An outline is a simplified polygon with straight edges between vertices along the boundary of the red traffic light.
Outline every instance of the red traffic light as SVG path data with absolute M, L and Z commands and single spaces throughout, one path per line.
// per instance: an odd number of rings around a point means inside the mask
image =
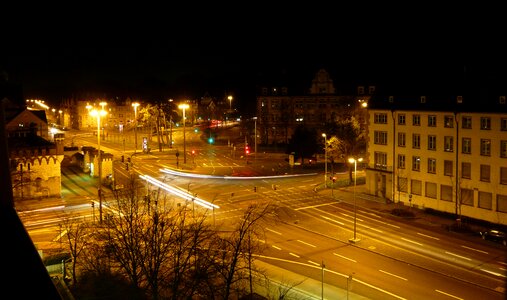
M 245 153 L 247 154 L 251 153 L 250 152 L 249 146 L 245 146 Z

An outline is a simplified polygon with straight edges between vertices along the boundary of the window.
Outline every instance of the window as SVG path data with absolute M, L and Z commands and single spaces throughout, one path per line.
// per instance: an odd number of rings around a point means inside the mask
M 420 99 L 420 103 L 426 103 L 426 96 L 421 96 Z
M 387 124 L 387 114 L 385 113 L 375 113 L 374 118 L 374 123 L 377 124 Z
M 500 212 L 507 212 L 507 195 L 505 195 L 497 194 L 497 211 Z
M 446 201 L 452 201 L 452 190 L 453 192 L 452 186 L 445 185 L 441 185 L 441 192 L 440 196 L 441 200 Z
M 365 91 L 365 87 L 363 86 L 359 86 L 358 89 L 358 93 L 359 95 L 363 95 Z
M 403 192 L 408 192 L 408 182 L 407 178 L 401 177 L 399 177 L 398 180 L 398 191 Z
M 385 131 L 374 131 L 374 142 L 375 144 L 386 145 L 387 143 L 387 132 Z
M 420 115 L 413 115 L 413 126 L 420 126 Z
M 507 158 L 507 140 L 501 140 L 500 143 L 500 157 L 503 158 Z
M 490 182 L 490 165 L 485 165 L 481 164 L 480 167 L 480 180 L 486 182 Z
M 435 174 L 436 172 L 436 159 L 432 158 L 428 158 L 428 173 L 430 173 Z
M 462 153 L 465 154 L 471 154 L 471 139 L 469 138 L 463 138 L 462 141 Z
M 507 118 L 501 118 L 501 131 L 507 131 Z
M 437 137 L 434 135 L 429 135 L 428 138 L 428 150 L 436 150 L 436 143 Z
M 376 169 L 387 169 L 387 153 L 383 152 L 375 152 L 374 155 L 374 164 Z
M 453 174 L 453 161 L 447 160 L 445 160 L 444 163 L 444 175 L 447 176 L 452 176 Z
M 445 136 L 444 139 L 444 151 L 447 152 L 453 152 L 453 137 L 451 136 Z
M 479 191 L 478 196 L 478 206 L 481 208 L 488 209 L 492 209 L 492 194 L 488 192 Z
M 413 134 L 412 139 L 412 147 L 415 149 L 419 149 L 420 147 L 420 135 L 418 134 Z
M 507 185 L 507 167 L 500 167 L 500 184 Z
M 436 127 L 437 119 L 436 115 L 429 115 L 428 118 L 428 127 Z
M 444 127 L 447 128 L 453 128 L 453 120 L 454 120 L 453 116 L 444 116 Z
M 460 177 L 467 179 L 471 179 L 471 163 L 467 162 L 462 162 L 462 168 L 461 173 L 462 171 L 462 176 Z
M 401 169 L 405 169 L 406 162 L 405 161 L 405 155 L 401 154 L 399 154 L 398 157 L 398 168 Z
M 462 119 L 462 128 L 465 129 L 472 129 L 472 118 L 469 116 L 463 116 Z
M 479 206 L 480 208 L 491 209 L 493 206 L 491 202 L 491 201 L 493 198 L 491 194 L 491 193 L 479 191 Z
M 490 156 L 491 152 L 491 140 L 487 139 L 481 139 L 481 143 L 480 154 L 483 156 Z
M 405 147 L 406 143 L 406 134 L 403 132 L 399 132 L 398 135 L 398 146 L 401 147 Z
M 404 114 L 399 114 L 398 117 L 398 124 L 401 125 L 405 125 L 406 123 L 406 115 Z
M 437 197 L 437 184 L 435 183 L 430 182 L 426 182 L 425 185 L 425 195 L 426 197 L 436 199 Z
M 462 205 L 473 206 L 474 202 L 474 194 L 473 190 L 464 188 L 461 188 L 461 197 L 460 202 Z
M 417 195 L 422 195 L 422 182 L 419 180 L 413 180 L 415 179 L 411 180 L 411 193 Z
M 481 126 L 481 130 L 490 130 L 491 128 L 491 119 L 488 117 L 481 117 L 480 121 Z
M 412 159 L 412 170 L 415 171 L 420 171 L 420 160 L 421 160 L 419 156 L 413 156 Z

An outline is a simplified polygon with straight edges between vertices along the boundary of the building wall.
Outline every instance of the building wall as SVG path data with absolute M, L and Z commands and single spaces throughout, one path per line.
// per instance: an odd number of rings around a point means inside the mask
M 13 181 L 13 189 L 15 200 L 51 197 L 61 197 L 61 163 L 63 159 L 63 155 L 49 154 L 43 153 L 32 156 L 20 156 L 15 153 L 11 153 L 11 163 L 16 167 L 11 174 Z
M 370 109 L 368 124 L 368 150 L 369 162 L 366 174 L 367 188 L 369 193 L 408 205 L 459 214 L 496 223 L 507 224 L 507 114 L 503 113 L 404 110 Z M 464 128 L 464 119 L 471 121 L 471 128 Z M 482 122 L 488 123 L 488 128 L 481 128 Z M 468 164 L 471 170 L 463 169 L 463 164 Z M 414 125 L 414 118 L 419 120 L 418 125 Z M 406 160 L 403 167 L 402 156 Z

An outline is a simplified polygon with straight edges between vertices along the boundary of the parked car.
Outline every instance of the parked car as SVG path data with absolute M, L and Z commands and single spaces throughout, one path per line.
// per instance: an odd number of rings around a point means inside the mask
M 493 229 L 491 229 L 486 231 L 480 232 L 481 235 L 484 240 L 489 240 L 501 243 L 502 244 L 505 246 L 507 246 L 507 241 L 505 232 L 499 230 Z

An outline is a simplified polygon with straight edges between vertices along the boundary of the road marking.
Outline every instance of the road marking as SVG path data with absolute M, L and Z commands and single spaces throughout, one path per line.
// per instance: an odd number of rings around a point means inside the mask
M 496 272 L 491 271 L 484 269 L 480 269 L 483 271 L 487 273 L 495 275 L 501 277 L 507 278 L 507 276 L 504 275 Z
M 451 297 L 455 299 L 459 299 L 463 300 L 463 298 L 458 297 L 451 294 L 447 293 L 444 292 L 439 290 L 434 290 L 437 292 L 447 296 Z
M 420 233 L 417 233 L 418 235 L 433 239 L 437 240 L 441 240 L 439 238 L 424 234 Z
M 423 244 L 404 238 L 400 238 L 403 240 L 411 243 L 416 244 L 420 246 L 423 246 Z
M 353 259 L 346 257 L 336 253 L 333 253 L 334 255 L 342 258 L 356 263 L 357 261 Z
M 497 261 L 497 263 L 504 265 L 506 265 L 507 267 L 507 263 L 502 261 Z
M 499 269 L 504 271 L 507 270 L 507 269 L 503 268 L 504 267 L 499 267 Z
M 310 246 L 314 248 L 316 248 L 316 246 L 312 244 L 299 240 L 296 241 L 306 245 Z
M 267 230 L 271 232 L 275 233 L 279 235 L 282 235 L 282 233 L 278 232 L 268 228 L 264 228 Z
M 347 217 L 353 218 L 354 217 L 345 213 L 340 213 L 343 215 Z M 359 221 L 363 222 L 364 220 L 359 218 L 358 219 L 356 215 L 356 220 Z
M 338 221 L 325 216 L 320 215 L 322 216 L 321 217 L 327 220 L 337 223 L 341 225 L 346 225 L 343 223 Z
M 405 278 L 394 274 L 388 272 L 383 270 L 379 269 L 379 271 L 388 275 L 404 280 L 407 281 L 409 280 Z
M 486 254 L 490 254 L 488 252 L 484 251 L 469 247 L 462 245 L 460 246 L 463 247 L 463 248 L 475 251 Z
M 272 247 L 278 250 L 281 250 L 281 248 L 277 246 L 273 245 L 272 246 Z
M 59 241 L 67 232 L 67 230 L 63 230 L 57 237 L 53 239 L 53 242 Z
M 471 259 L 467 257 L 466 257 L 456 254 L 449 252 L 446 251 L 445 253 L 451 255 L 464 259 L 471 261 Z
M 300 256 L 296 254 L 289 252 L 289 255 L 291 255 L 295 257 L 300 258 Z
M 321 267 L 321 264 L 314 262 L 310 260 L 308 262 L 315 265 L 319 267 Z
M 306 209 L 314 208 L 318 207 L 332 205 L 336 203 L 332 202 L 328 202 L 330 203 L 326 203 L 317 205 L 302 207 L 294 209 L 297 210 L 295 211 Z

